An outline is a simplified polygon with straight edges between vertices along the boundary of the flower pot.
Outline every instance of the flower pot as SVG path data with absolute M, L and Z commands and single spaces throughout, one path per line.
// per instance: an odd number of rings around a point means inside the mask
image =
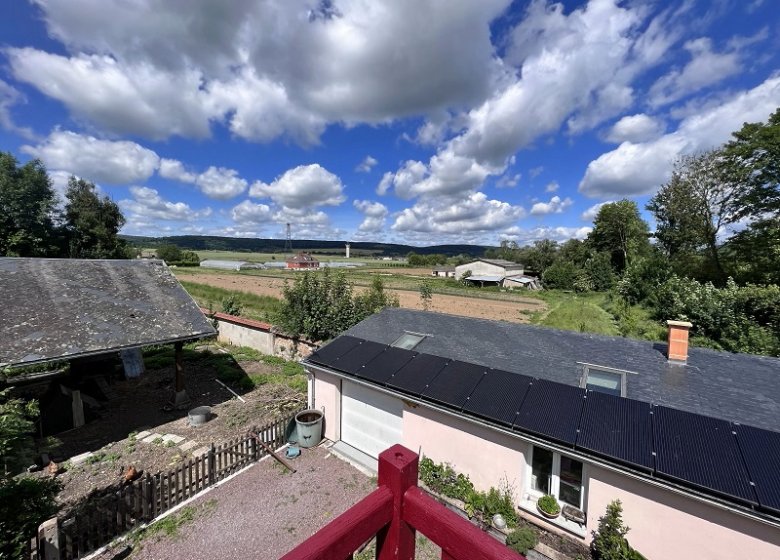
M 557 518 L 560 514 L 560 510 L 556 513 L 552 514 L 547 512 L 540 508 L 538 504 L 537 505 L 537 509 L 542 516 L 548 519 L 553 519 Z

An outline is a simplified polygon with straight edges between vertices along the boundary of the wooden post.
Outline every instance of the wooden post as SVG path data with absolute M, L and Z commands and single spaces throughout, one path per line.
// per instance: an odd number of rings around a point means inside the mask
M 213 485 L 216 481 L 216 452 L 215 445 L 212 443 L 208 453 L 208 484 L 209 486 Z
M 38 529 L 38 540 L 39 546 L 38 551 L 41 557 L 47 560 L 59 560 L 61 557 L 60 553 L 59 532 L 58 519 L 54 517 L 41 524 Z
M 390 524 L 377 533 L 377 560 L 413 560 L 415 556 L 415 530 L 402 519 L 404 495 L 409 488 L 417 486 L 418 474 L 418 455 L 400 445 L 395 445 L 380 454 L 378 464 L 378 485 L 388 487 L 393 492 L 393 515 Z
M 174 343 L 175 355 L 175 389 L 173 397 L 170 404 L 173 408 L 180 409 L 186 408 L 191 402 L 191 401 L 186 392 L 184 384 L 183 351 L 183 342 L 179 341 Z

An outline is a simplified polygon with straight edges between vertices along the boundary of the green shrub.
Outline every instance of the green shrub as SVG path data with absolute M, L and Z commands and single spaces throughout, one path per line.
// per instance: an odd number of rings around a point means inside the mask
M 517 528 L 507 535 L 505 543 L 509 548 L 523 555 L 536 546 L 538 542 L 538 538 L 536 533 L 532 527 L 526 526 Z
M 450 465 L 442 463 L 436 464 L 429 458 L 425 457 L 420 461 L 419 470 L 420 480 L 435 493 L 451 498 L 459 499 L 465 501 L 468 495 L 474 492 L 474 488 L 468 476 L 454 471 Z
M 578 276 L 583 272 L 570 262 L 558 260 L 545 270 L 542 276 L 543 284 L 546 289 L 555 289 L 570 290 L 574 289 Z
M 489 492 L 473 491 L 466 497 L 465 504 L 465 509 L 470 518 L 475 519 L 483 525 L 488 526 L 492 522 L 492 518 L 495 514 L 500 513 L 506 521 L 508 527 L 512 528 L 517 526 L 518 518 L 511 495 L 507 492 L 503 492 L 495 488 L 490 488 Z
M 55 497 L 61 486 L 59 479 L 22 477 L 0 480 L 0 558 L 24 558 L 24 550 L 28 540 L 35 536 L 39 525 L 56 514 L 58 507 L 55 501 Z
M 559 514 L 561 509 L 560 505 L 554 496 L 547 494 L 538 499 L 537 506 L 544 512 L 551 515 L 555 515 Z
M 241 314 L 241 305 L 239 299 L 238 294 L 234 293 L 231 293 L 222 300 L 222 312 L 229 315 L 238 316 Z
M 622 506 L 620 500 L 614 500 L 607 506 L 607 510 L 604 516 L 600 517 L 597 531 L 592 531 L 593 539 L 591 543 L 591 552 L 595 560 L 647 560 L 641 554 L 630 546 L 625 536 L 629 532 L 629 528 L 622 522 Z

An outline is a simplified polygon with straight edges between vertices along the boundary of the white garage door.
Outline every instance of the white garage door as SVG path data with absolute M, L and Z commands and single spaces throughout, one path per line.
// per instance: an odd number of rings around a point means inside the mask
M 399 399 L 374 390 L 365 386 L 344 380 L 342 384 L 341 429 L 341 440 L 376 459 L 382 451 L 395 444 L 401 442 L 402 434 L 402 422 L 403 402 Z

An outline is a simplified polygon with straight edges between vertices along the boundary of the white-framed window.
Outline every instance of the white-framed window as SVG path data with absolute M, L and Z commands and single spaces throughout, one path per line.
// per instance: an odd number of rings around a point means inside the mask
M 625 397 L 627 390 L 627 373 L 635 374 L 635 372 L 626 371 L 612 368 L 579 362 L 583 369 L 580 386 L 586 389 L 605 393 L 617 396 Z
M 578 460 L 538 446 L 531 445 L 528 466 L 528 496 L 534 500 L 546 494 L 552 495 L 562 504 L 567 504 L 584 511 L 586 487 L 586 468 L 584 463 Z
M 405 349 L 410 350 L 414 349 L 420 342 L 426 338 L 426 335 L 417 333 L 410 332 L 406 332 L 403 334 L 391 344 L 391 346 Z

